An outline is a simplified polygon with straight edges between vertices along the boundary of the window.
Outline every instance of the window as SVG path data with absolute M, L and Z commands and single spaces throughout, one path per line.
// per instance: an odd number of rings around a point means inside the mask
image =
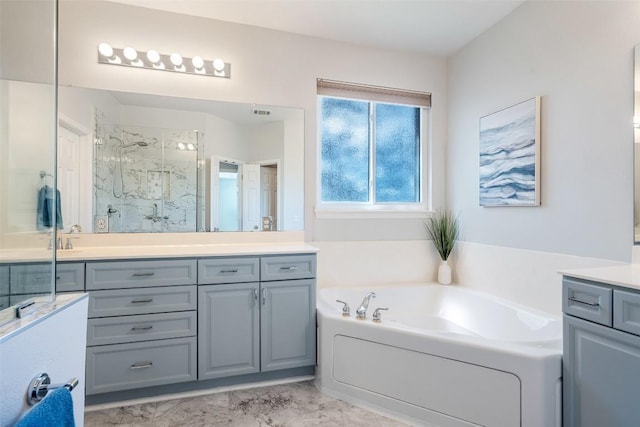
M 423 132 L 423 116 L 430 105 L 430 95 L 422 92 L 410 92 L 338 82 L 318 80 L 319 132 L 320 148 L 319 159 L 320 183 L 319 194 L 320 210 L 425 210 L 422 159 L 424 141 Z

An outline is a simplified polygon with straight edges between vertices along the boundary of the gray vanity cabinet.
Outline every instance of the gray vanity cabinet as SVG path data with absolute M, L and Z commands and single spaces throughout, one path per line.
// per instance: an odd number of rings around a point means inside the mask
M 0 311 L 10 306 L 9 302 L 10 296 L 10 269 L 9 265 L 0 265 Z
M 86 264 L 86 287 L 90 294 L 87 344 L 86 391 L 87 395 L 184 382 L 195 381 L 197 376 L 197 313 L 197 274 L 195 258 L 168 260 L 113 261 L 90 262 Z
M 12 264 L 5 264 L 0 266 L 0 309 L 6 308 L 28 298 L 51 293 L 51 286 L 52 268 L 51 263 L 16 263 Z M 85 284 L 84 263 L 61 262 L 56 265 L 55 289 L 56 293 L 67 292 L 83 292 Z
M 565 427 L 637 426 L 640 419 L 640 406 L 637 401 L 640 394 L 640 337 L 636 328 L 640 312 L 640 291 L 623 291 L 612 285 L 565 277 L 563 281 L 564 340 L 563 357 L 563 414 Z
M 314 365 L 316 360 L 315 293 L 315 255 L 289 255 L 285 256 L 264 256 L 259 258 L 226 258 L 199 259 L 198 330 L 199 380 L 294 368 Z M 234 274 L 240 274 L 246 277 L 248 271 L 256 271 L 249 276 L 257 281 L 245 283 L 235 283 Z M 244 271 L 236 266 L 252 265 L 259 260 L 260 269 L 248 269 Z M 202 271 L 211 271 L 207 279 L 202 275 Z M 202 284 L 203 279 L 216 284 Z M 218 274 L 220 270 L 232 273 Z M 234 283 L 220 283 L 229 280 Z

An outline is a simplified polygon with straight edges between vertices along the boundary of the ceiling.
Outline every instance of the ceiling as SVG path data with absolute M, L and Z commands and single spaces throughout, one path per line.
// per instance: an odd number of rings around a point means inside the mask
M 111 0 L 116 2 L 266 28 L 381 48 L 416 52 L 435 55 L 450 56 L 522 4 L 526 0 Z

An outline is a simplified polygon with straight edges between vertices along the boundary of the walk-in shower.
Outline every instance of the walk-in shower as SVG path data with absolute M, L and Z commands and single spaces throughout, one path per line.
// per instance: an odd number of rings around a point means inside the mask
M 125 145 L 121 145 L 118 150 L 118 154 L 115 167 L 113 185 L 113 196 L 116 198 L 121 198 L 123 194 L 123 179 L 122 164 L 123 150 L 134 146 L 141 147 L 146 147 L 150 144 L 144 141 L 137 141 Z
M 114 124 L 97 115 L 95 144 L 94 191 L 94 216 L 97 221 L 108 222 L 108 227 L 93 231 L 124 232 L 169 232 L 198 231 L 202 210 L 198 207 L 202 200 L 198 196 L 202 178 L 198 167 L 203 147 L 202 137 L 204 133 L 198 131 Z

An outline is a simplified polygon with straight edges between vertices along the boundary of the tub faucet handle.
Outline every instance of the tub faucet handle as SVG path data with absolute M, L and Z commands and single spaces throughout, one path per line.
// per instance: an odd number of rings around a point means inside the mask
M 380 311 L 383 310 L 389 310 L 389 308 L 387 307 L 380 307 L 375 309 L 372 318 L 373 316 L 373 322 L 378 323 L 382 322 L 381 321 L 381 315 Z
M 351 316 L 350 315 L 350 309 L 349 305 L 345 302 L 340 300 L 337 300 L 335 301 L 344 305 L 342 308 L 342 316 L 347 317 Z

